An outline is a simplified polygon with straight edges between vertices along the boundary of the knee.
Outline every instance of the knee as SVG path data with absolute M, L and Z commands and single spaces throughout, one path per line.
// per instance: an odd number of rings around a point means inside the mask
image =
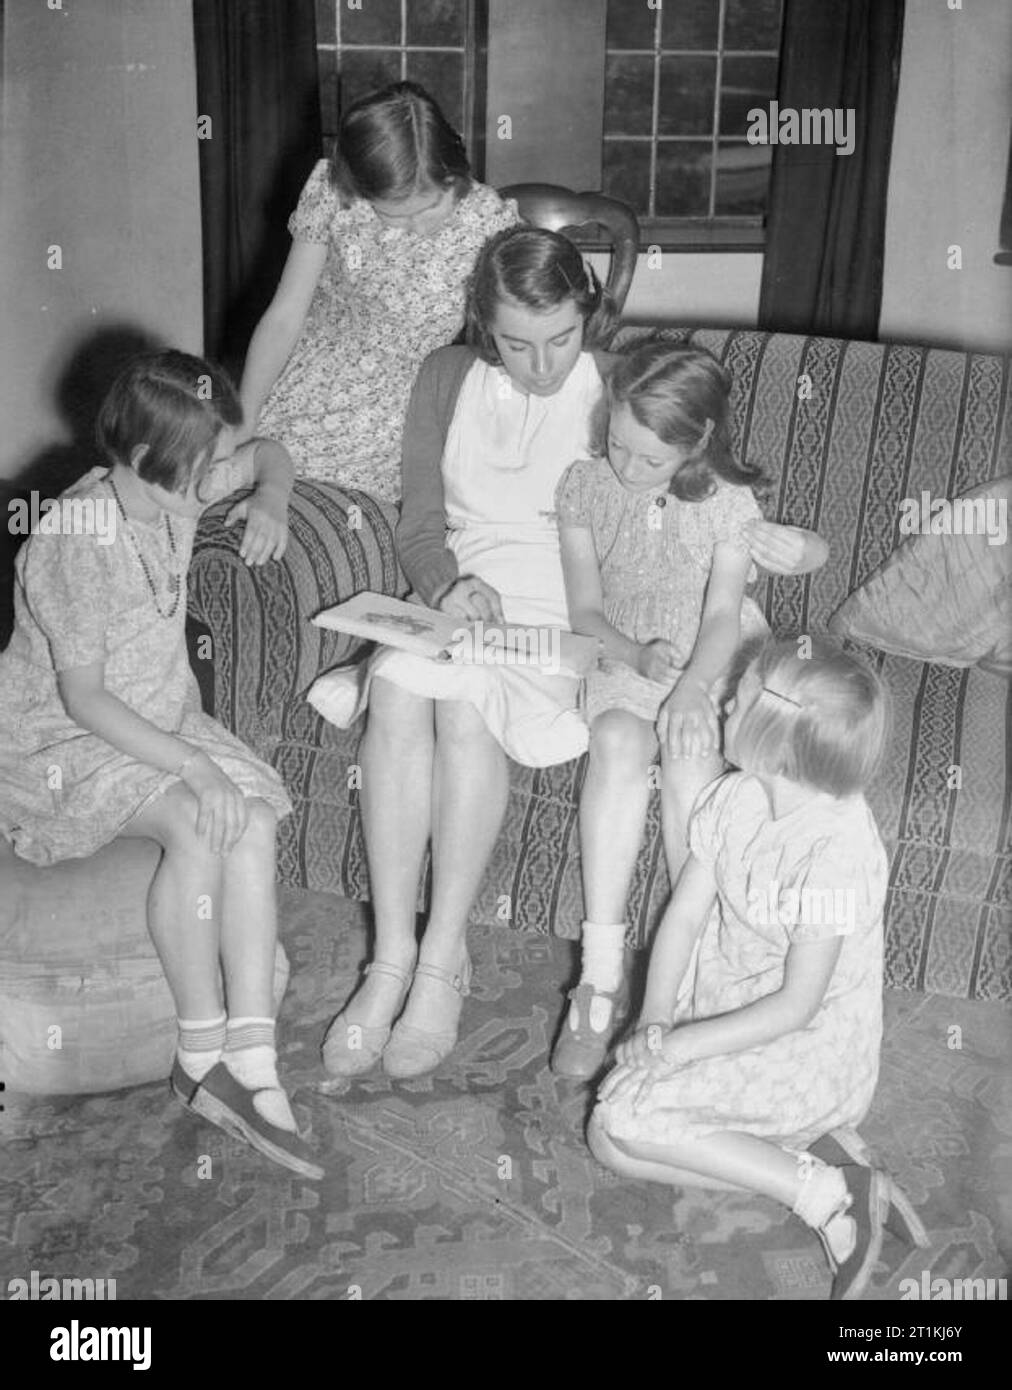
M 588 1146 L 596 1160 L 603 1166 L 617 1172 L 622 1172 L 622 1155 L 614 1141 L 608 1133 L 600 1117 L 599 1112 L 595 1110 L 588 1124 L 587 1133 Z
M 402 689 L 390 681 L 377 677 L 372 681 L 364 742 L 374 747 L 416 748 L 428 738 L 431 742 L 433 725 L 431 702 Z
M 592 761 L 609 769 L 645 771 L 652 764 L 656 749 L 656 741 L 652 729 L 645 721 L 623 711 L 610 711 L 595 719 L 590 731 L 590 756 Z
M 246 828 L 236 847 L 242 849 L 273 851 L 277 822 L 277 817 L 272 807 L 265 801 L 260 798 L 249 798 L 246 803 L 248 816 Z
M 167 853 L 177 854 L 200 855 L 207 847 L 196 832 L 196 824 L 199 808 L 198 800 L 186 786 L 179 782 L 163 794 L 157 807 L 157 819 L 154 826 L 154 835 Z
M 436 707 L 436 731 L 441 754 L 457 754 L 466 758 L 472 757 L 477 750 L 498 748 L 499 746 L 479 712 L 473 705 L 462 701 L 439 701 Z

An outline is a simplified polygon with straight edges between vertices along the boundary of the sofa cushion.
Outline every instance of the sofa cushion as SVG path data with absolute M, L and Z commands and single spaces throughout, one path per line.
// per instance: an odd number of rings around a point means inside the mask
M 928 493 L 902 502 L 900 530 L 906 522 L 918 529 L 852 594 L 830 620 L 830 632 L 893 654 L 960 667 L 981 663 L 998 674 L 1012 676 L 1012 550 L 1007 544 L 1007 515 L 1012 479 L 1008 477 L 983 484 L 953 502 L 940 498 L 941 506 L 932 503 Z

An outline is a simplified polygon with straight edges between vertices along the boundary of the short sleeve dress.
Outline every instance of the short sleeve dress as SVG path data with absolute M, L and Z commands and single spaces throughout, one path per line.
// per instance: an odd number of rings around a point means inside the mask
M 790 813 L 774 819 L 764 787 L 756 778 L 738 772 L 725 775 L 702 792 L 689 826 L 692 854 L 714 868 L 718 897 L 681 990 L 673 1022 L 701 1019 L 738 1009 L 781 988 L 786 956 L 792 943 L 841 935 L 841 950 L 820 1008 L 807 1026 L 750 1049 L 690 1063 L 667 1078 L 654 1081 L 638 1110 L 627 1100 L 599 1103 L 597 1114 L 613 1137 L 663 1143 L 729 1130 L 750 1133 L 799 1149 L 838 1126 L 856 1126 L 868 1111 L 877 1081 L 882 1030 L 883 916 L 889 862 L 871 811 L 860 795 L 840 799 L 821 794 Z
M 714 492 L 699 502 L 682 501 L 663 489 L 635 494 L 620 484 L 606 457 L 575 461 L 560 481 L 556 499 L 558 525 L 589 529 L 600 565 L 605 617 L 626 637 L 641 644 L 660 638 L 673 644 L 680 668 L 688 664 L 699 630 L 714 548 L 725 540 L 748 552 L 743 527 L 762 515 L 750 488 L 719 482 Z M 608 709 L 620 708 L 652 722 L 672 687 L 647 680 L 626 663 L 605 659 L 587 681 L 585 700 L 588 723 Z M 769 631 L 757 604 L 746 595 L 741 608 L 742 641 Z
M 345 208 L 329 178 L 329 163 L 322 159 L 311 174 L 288 225 L 294 239 L 327 245 L 327 258 L 298 342 L 265 403 L 257 427 L 258 433 L 278 439 L 287 447 L 301 476 L 340 483 L 389 501 L 400 500 L 400 439 L 411 386 L 423 359 L 436 348 L 452 342 L 464 324 L 465 280 L 488 236 L 520 221 L 515 202 L 476 182 L 457 204 L 450 219 L 431 236 L 385 226 L 367 200 L 356 200 Z
M 40 865 L 89 855 L 113 839 L 141 808 L 177 780 L 173 775 L 138 761 L 71 721 L 56 686 L 59 671 L 104 660 L 106 688 L 149 721 L 208 754 L 247 796 L 263 798 L 280 817 L 291 811 L 290 801 L 278 775 L 201 709 L 198 689 L 188 661 L 185 633 L 186 579 L 196 522 L 172 517 L 170 545 L 167 523 L 122 522 L 104 469 L 94 469 L 58 499 L 61 509 L 73 498 L 75 526 L 45 534 L 46 518 L 20 549 L 15 564 L 15 628 L 7 649 L 0 657 L 0 830 L 21 857 Z M 144 556 L 158 599 L 151 592 L 140 557 Z

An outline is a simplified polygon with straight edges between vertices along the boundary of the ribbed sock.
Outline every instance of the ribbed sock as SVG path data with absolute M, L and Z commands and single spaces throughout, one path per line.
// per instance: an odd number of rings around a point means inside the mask
M 201 1081 L 221 1058 L 226 1039 L 226 1017 L 223 1012 L 219 1017 L 205 1020 L 195 1020 L 177 1019 L 178 1038 L 177 1045 L 177 1057 L 185 1072 L 196 1081 Z
M 275 1022 L 273 1018 L 243 1016 L 228 1019 L 226 1040 L 223 1060 L 235 1079 L 248 1090 L 255 1092 L 253 1103 L 258 1112 L 274 1126 L 295 1133 L 297 1126 L 286 1095 L 281 1087 L 277 1072 L 277 1058 L 275 1042 Z
M 822 1233 L 837 1264 L 843 1263 L 853 1252 L 856 1242 L 857 1228 L 854 1219 L 847 1214 L 850 1203 L 850 1196 L 842 1170 L 814 1160 L 809 1170 L 809 1176 L 802 1181 L 800 1192 L 793 1208 L 794 1213 L 810 1227 Z

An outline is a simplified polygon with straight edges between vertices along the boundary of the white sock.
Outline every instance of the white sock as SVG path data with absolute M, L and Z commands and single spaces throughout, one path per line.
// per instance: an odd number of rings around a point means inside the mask
M 850 1203 L 850 1195 L 842 1171 L 814 1159 L 803 1182 L 792 1211 L 810 1227 L 821 1231 L 837 1264 L 843 1263 L 853 1251 L 856 1241 L 856 1222 L 846 1213 Z
M 584 921 L 581 928 L 582 954 L 580 983 L 590 984 L 597 990 L 612 992 L 618 988 L 623 978 L 623 958 L 626 924 L 601 924 Z M 594 1032 L 603 1032 L 609 1027 L 612 1016 L 612 1002 L 602 998 L 594 998 L 590 1007 L 590 1025 Z M 577 1026 L 575 1004 L 571 1009 L 570 1023 L 574 1030 Z
M 185 1072 L 195 1081 L 201 1081 L 221 1058 L 226 1038 L 226 1017 L 224 1013 L 216 1018 L 201 1020 L 177 1019 L 178 1038 L 177 1045 L 177 1056 Z
M 228 1020 L 227 1037 L 223 1059 L 235 1079 L 246 1088 L 261 1093 L 254 1096 L 253 1103 L 258 1112 L 274 1126 L 295 1133 L 297 1126 L 288 1101 L 278 1078 L 274 1018 L 236 1017 Z

